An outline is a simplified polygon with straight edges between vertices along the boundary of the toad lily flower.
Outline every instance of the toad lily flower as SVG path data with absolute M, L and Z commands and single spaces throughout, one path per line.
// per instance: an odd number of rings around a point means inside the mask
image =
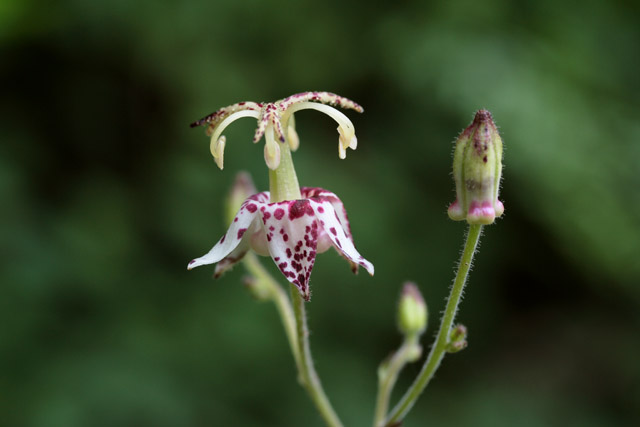
M 354 245 L 345 208 L 339 198 L 334 194 L 324 189 L 301 187 L 302 199 L 270 203 L 270 192 L 258 193 L 246 199 L 233 220 L 228 230 L 211 250 L 205 255 L 190 262 L 187 269 L 218 262 L 214 275 L 218 277 L 244 256 L 250 248 L 262 255 L 270 255 L 286 279 L 296 286 L 306 301 L 310 300 L 309 279 L 317 255 L 333 247 L 350 262 L 354 273 L 362 266 L 373 276 L 374 266 L 358 253 Z
M 328 115 L 338 123 L 339 141 L 339 157 L 343 160 L 346 156 L 346 148 L 357 149 L 357 140 L 353 124 L 345 115 L 329 105 L 352 109 L 362 113 L 363 107 L 348 99 L 329 92 L 303 92 L 272 103 L 241 102 L 221 109 L 191 124 L 191 127 L 207 125 L 207 134 L 211 136 L 210 149 L 218 168 L 223 169 L 226 140 L 222 133 L 227 126 L 236 120 L 245 117 L 253 117 L 259 122 L 253 140 L 256 144 L 264 134 L 266 143 L 264 150 L 265 161 L 270 170 L 275 170 L 280 164 L 280 143 L 287 141 L 293 152 L 299 147 L 299 139 L 295 129 L 294 113 L 304 109 L 312 109 L 320 111 Z

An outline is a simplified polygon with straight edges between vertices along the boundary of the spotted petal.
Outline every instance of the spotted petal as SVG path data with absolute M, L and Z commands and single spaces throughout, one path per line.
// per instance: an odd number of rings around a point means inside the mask
M 361 265 L 368 271 L 370 275 L 374 275 L 374 266 L 362 256 L 356 249 L 348 231 L 348 222 L 345 228 L 331 202 L 327 200 L 319 202 L 318 199 L 310 199 L 312 206 L 316 212 L 316 216 L 319 221 L 322 228 L 328 235 L 337 251 L 343 255 L 352 264 L 354 272 L 357 272 L 357 266 Z
M 310 297 L 309 286 L 309 279 L 316 257 L 318 241 L 318 224 L 310 200 L 303 199 L 278 203 L 269 204 L 260 208 L 263 225 L 270 255 L 284 276 L 299 289 L 300 293 L 308 301 Z
M 346 210 L 342 202 L 337 195 L 325 189 L 316 187 L 301 187 L 301 193 L 303 198 L 318 199 L 330 202 L 347 236 L 351 239 L 351 233 L 350 224 L 348 219 Z
M 354 272 L 360 264 L 373 276 L 374 266 L 359 254 L 352 241 L 345 210 L 339 198 L 334 194 L 320 188 L 302 187 L 301 192 L 304 199 L 271 204 L 260 207 L 262 221 L 270 254 L 283 275 L 292 283 L 297 286 L 301 294 L 307 301 L 310 297 L 309 280 L 315 261 L 316 254 L 325 251 L 331 245 L 322 243 L 327 240 L 355 267 Z
M 286 279 L 297 287 L 304 298 L 309 301 L 310 296 L 309 281 L 317 253 L 323 252 L 332 246 L 351 263 L 354 273 L 361 264 L 372 276 L 374 272 L 373 265 L 359 254 L 353 243 L 345 210 L 339 198 L 334 194 L 324 189 L 303 187 L 301 191 L 303 199 L 269 203 L 269 192 L 263 192 L 250 197 L 243 204 L 227 232 L 208 254 L 189 263 L 189 269 L 202 265 L 216 263 L 216 278 L 243 257 L 251 246 L 257 252 L 262 255 L 270 255 Z
M 225 259 L 221 271 L 215 273 L 218 275 L 228 268 L 235 262 L 242 258 L 249 246 L 250 236 L 259 229 L 257 207 L 257 203 L 268 201 L 269 196 L 268 193 L 260 193 L 250 197 L 244 202 L 227 231 L 213 248 L 205 255 L 199 258 L 192 260 L 188 265 L 188 269 L 192 269 L 199 266 L 215 263 Z M 226 257 L 234 258 L 236 260 L 227 260 Z

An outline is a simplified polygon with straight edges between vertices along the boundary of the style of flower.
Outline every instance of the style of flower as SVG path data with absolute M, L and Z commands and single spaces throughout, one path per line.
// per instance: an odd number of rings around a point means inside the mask
M 215 276 L 218 277 L 244 256 L 250 248 L 264 256 L 270 255 L 286 279 L 295 285 L 306 300 L 310 300 L 309 280 L 316 256 L 333 246 L 338 252 L 348 260 L 354 273 L 362 266 L 373 276 L 374 266 L 358 253 L 354 245 L 345 208 L 340 200 L 335 194 L 320 188 L 301 187 L 302 199 L 285 201 L 277 203 L 269 203 L 269 192 L 258 193 L 245 200 L 232 222 L 228 230 L 211 250 L 205 255 L 189 262 L 188 269 L 217 262 Z
M 271 103 L 241 102 L 221 109 L 191 124 L 191 127 L 207 125 L 207 134 L 211 136 L 210 150 L 218 167 L 223 169 L 226 140 L 222 133 L 227 126 L 236 120 L 245 117 L 253 117 L 259 122 L 252 142 L 257 143 L 264 134 L 266 143 L 264 150 L 265 162 L 270 169 L 275 170 L 280 162 L 280 147 L 276 139 L 281 143 L 287 142 L 293 152 L 299 147 L 299 139 L 295 129 L 294 113 L 304 109 L 312 109 L 320 111 L 330 116 L 338 123 L 339 141 L 339 157 L 343 160 L 346 156 L 346 148 L 357 149 L 357 140 L 353 124 L 345 115 L 329 105 L 352 109 L 358 112 L 363 112 L 363 107 L 348 99 L 329 92 L 305 92 L 290 96 L 279 101 Z

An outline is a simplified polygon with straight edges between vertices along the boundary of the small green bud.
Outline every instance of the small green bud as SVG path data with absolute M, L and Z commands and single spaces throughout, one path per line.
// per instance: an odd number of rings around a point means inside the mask
M 257 193 L 257 192 L 250 175 L 248 172 L 240 171 L 242 172 L 237 173 L 234 183 L 231 188 L 231 190 L 226 200 L 225 207 L 227 224 L 231 223 L 238 212 L 243 202 L 249 197 Z
M 467 335 L 467 330 L 465 326 L 460 323 L 451 329 L 447 346 L 446 351 L 450 353 L 455 353 L 460 351 L 467 347 L 467 343 L 466 339 Z
M 419 290 L 415 284 L 410 282 L 406 282 L 403 287 L 399 303 L 398 312 L 398 326 L 401 332 L 406 335 L 417 335 L 421 334 L 425 331 L 427 324 L 427 306 Z
M 474 120 L 458 137 L 454 153 L 453 174 L 456 186 L 456 201 L 449 206 L 448 213 L 450 218 L 457 221 L 466 219 L 469 224 L 490 224 L 504 212 L 504 206 L 498 199 L 502 168 L 502 141 L 489 111 L 481 110 L 476 113 Z

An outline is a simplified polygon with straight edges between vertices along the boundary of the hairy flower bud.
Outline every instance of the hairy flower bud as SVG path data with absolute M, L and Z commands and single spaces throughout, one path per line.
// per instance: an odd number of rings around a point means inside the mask
M 457 140 L 454 154 L 453 173 L 456 186 L 456 201 L 449 206 L 448 213 L 450 218 L 457 221 L 466 219 L 469 224 L 490 224 L 494 222 L 495 218 L 501 216 L 504 210 L 504 206 L 498 199 L 499 188 L 502 169 L 502 141 L 489 111 L 481 110 L 476 113 L 474 120 L 460 135 Z
M 406 282 L 401 293 L 398 310 L 398 326 L 401 332 L 406 335 L 412 335 L 421 334 L 425 331 L 427 324 L 427 307 L 425 302 L 416 285 L 410 282 Z

